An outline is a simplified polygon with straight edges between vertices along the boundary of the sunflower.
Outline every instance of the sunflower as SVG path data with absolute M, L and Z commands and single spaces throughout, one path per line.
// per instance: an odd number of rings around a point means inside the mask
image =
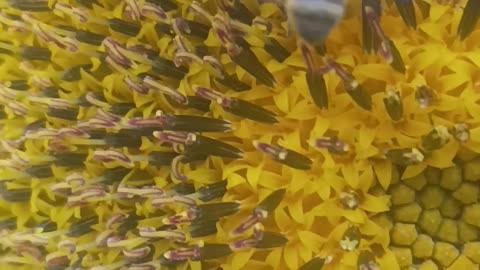
M 324 41 L 315 44 L 299 37 L 282 3 L 272 1 L 108 0 L 10 0 L 0 3 L 0 115 L 0 266 L 4 269 L 89 269 L 93 270 L 218 269 L 346 269 L 478 269 L 480 262 L 480 185 L 479 99 L 480 61 L 478 49 L 480 6 L 477 0 L 444 1 L 426 0 L 410 1 L 350 0 L 343 18 Z

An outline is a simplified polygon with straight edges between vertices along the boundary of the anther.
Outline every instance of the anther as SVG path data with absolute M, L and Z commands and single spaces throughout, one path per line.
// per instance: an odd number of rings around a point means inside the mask
M 358 227 L 352 226 L 346 230 L 339 244 L 342 249 L 349 252 L 355 251 L 360 245 L 361 238 L 361 234 Z
M 127 167 L 133 167 L 133 163 L 129 157 L 125 154 L 115 149 L 111 149 L 107 150 L 95 150 L 93 155 L 93 159 L 94 161 L 98 161 L 103 163 L 107 163 L 118 162 L 123 165 Z
M 224 78 L 225 74 L 225 71 L 222 64 L 221 63 L 218 59 L 212 56 L 207 55 L 203 57 L 203 63 L 207 65 L 214 75 L 219 78 Z
M 190 209 L 188 210 L 183 212 L 179 214 L 167 217 L 163 219 L 162 220 L 163 223 L 167 225 L 176 225 L 188 223 L 191 223 L 196 217 L 195 211 Z
M 165 252 L 163 256 L 168 259 L 176 261 L 193 260 L 197 259 L 200 255 L 200 247 L 196 246 L 195 247 L 189 248 L 181 248 L 176 250 L 170 251 Z
M 147 246 L 143 247 L 134 249 L 129 249 L 123 248 L 122 251 L 123 255 L 128 258 L 131 259 L 141 258 L 146 256 L 151 252 L 151 248 Z
M 256 141 L 254 141 L 253 144 L 256 149 L 261 152 L 271 157 L 276 160 L 285 160 L 287 157 L 288 153 L 286 149 L 276 146 Z
M 399 149 L 390 149 L 385 151 L 385 154 L 387 158 L 395 164 L 402 166 L 406 166 L 420 164 L 418 163 L 424 162 L 423 161 L 425 157 L 424 155 L 419 149 L 415 148 L 403 148 Z
M 54 7 L 54 12 L 55 12 L 67 15 L 73 18 L 79 22 L 80 23 L 86 23 L 89 19 L 89 17 L 88 12 L 81 8 L 75 7 L 71 5 L 62 3 L 57 1 Z
M 379 49 L 379 54 L 385 59 L 387 63 L 391 64 L 393 61 L 392 51 L 390 46 L 390 42 L 386 36 L 385 35 L 379 23 L 379 19 L 375 11 L 372 7 L 366 5 L 365 10 L 365 14 L 367 15 L 367 19 L 370 26 L 374 31 L 376 35 L 377 35 L 381 42 Z
M 393 121 L 399 121 L 402 119 L 403 115 L 403 105 L 401 97 L 400 98 L 400 93 L 394 89 L 388 89 L 385 94 L 385 96 L 383 100 L 386 110 L 388 114 Z
M 141 14 L 146 17 L 157 21 L 164 21 L 168 19 L 167 15 L 163 9 L 159 6 L 149 2 L 145 2 L 141 10 Z
M 136 20 L 140 20 L 142 15 L 142 10 L 139 5 L 140 4 L 138 0 L 125 0 L 127 7 L 125 10 L 125 11 L 130 14 L 131 19 Z M 127 11 L 128 8 L 128 12 Z
M 128 214 L 122 213 L 119 213 L 112 215 L 107 221 L 105 225 L 106 228 L 109 229 L 113 229 L 113 226 L 116 225 L 120 224 L 126 220 L 129 216 Z
M 184 145 L 188 145 L 191 144 L 197 140 L 197 136 L 193 133 L 170 132 L 168 131 L 155 131 L 153 134 L 160 142 L 167 143 Z
M 139 82 L 135 79 L 132 79 L 131 76 L 125 76 L 123 80 L 127 87 L 131 90 L 141 95 L 145 95 L 148 94 L 149 90 L 146 86 Z
M 424 85 L 419 85 L 416 90 L 415 95 L 416 100 L 420 108 L 425 109 L 429 107 L 433 104 L 434 97 L 435 97 L 433 92 L 431 89 Z
M 314 140 L 313 145 L 318 148 L 328 150 L 329 153 L 337 155 L 342 155 L 347 154 L 350 150 L 350 146 L 345 142 L 335 137 L 324 137 L 326 138 L 318 139 Z
M 194 54 L 193 53 L 179 50 L 175 53 L 173 61 L 177 67 L 178 67 L 184 64 L 187 66 L 188 66 L 193 63 L 195 63 L 199 65 L 201 65 L 203 64 L 203 60 L 201 58 Z
M 456 123 L 450 130 L 450 132 L 456 140 L 462 143 L 466 143 L 470 138 L 470 131 L 467 125 L 463 123 Z
M 424 151 L 429 152 L 439 149 L 449 142 L 451 135 L 448 130 L 445 126 L 436 126 L 433 130 L 426 135 L 422 137 L 422 139 L 421 146 Z
M 180 242 L 182 243 L 186 242 L 186 238 L 185 234 L 179 231 L 168 230 L 164 230 L 158 231 L 154 228 L 149 227 L 139 228 L 139 234 L 141 237 L 152 238 L 163 238 L 175 241 L 176 242 Z
M 213 16 L 207 11 L 201 7 L 200 3 L 196 1 L 194 1 L 190 4 L 189 9 L 189 10 L 196 14 L 203 16 L 203 17 L 211 22 L 212 20 L 213 22 Z
M 339 200 L 342 206 L 347 209 L 354 210 L 358 207 L 360 202 L 360 198 L 358 194 L 356 192 L 352 191 L 347 191 L 349 192 L 342 192 L 339 197 Z
M 176 179 L 183 181 L 187 181 L 188 179 L 188 177 L 181 172 L 180 169 L 180 164 L 185 158 L 185 156 L 181 155 L 179 155 L 172 160 L 171 167 L 171 175 Z
M 172 89 L 160 83 L 149 76 L 146 76 L 143 80 L 143 82 L 146 86 L 150 88 L 158 91 L 170 97 L 180 104 L 185 104 L 187 103 L 187 99 L 184 95 L 179 92 Z
M 168 204 L 175 204 L 183 206 L 189 208 L 196 207 L 197 204 L 195 200 L 192 198 L 185 196 L 175 195 L 177 196 L 158 196 L 152 199 L 152 206 L 156 208 L 162 207 Z
M 261 30 L 267 35 L 271 33 L 272 29 L 273 28 L 271 23 L 266 19 L 258 16 L 254 18 L 252 22 L 252 26 Z

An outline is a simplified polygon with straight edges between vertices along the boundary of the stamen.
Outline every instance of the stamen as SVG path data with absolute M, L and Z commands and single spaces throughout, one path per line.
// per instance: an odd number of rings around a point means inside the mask
M 174 35 L 173 41 L 177 50 L 177 51 L 184 52 L 190 52 L 194 51 L 193 45 L 189 42 L 189 40 L 182 35 L 176 35 L 175 37 Z
M 62 268 L 66 267 L 70 264 L 70 260 L 65 252 L 61 251 L 56 251 L 46 255 L 45 259 L 45 263 L 48 268 Z
M 63 239 L 65 240 L 61 240 L 57 245 L 57 248 L 60 249 L 67 250 L 69 254 L 73 254 L 76 250 L 76 244 L 72 241 L 67 239 Z
M 52 43 L 59 47 L 59 48 L 67 50 L 71 52 L 77 52 L 78 50 L 78 44 L 79 42 L 69 37 L 63 37 L 56 33 L 55 33 L 53 29 L 47 30 L 43 28 L 42 29 L 42 24 L 35 24 L 31 27 L 33 27 L 32 31 L 36 34 L 39 39 L 45 43 Z
M 456 140 L 462 143 L 466 143 L 470 138 L 470 131 L 467 125 L 463 123 L 456 123 L 450 130 L 450 132 Z
M 169 132 L 167 132 L 169 131 L 155 131 L 153 134 L 156 138 L 160 140 L 160 142 L 167 143 L 185 145 L 191 144 L 196 141 L 196 135 L 192 133 Z
M 254 18 L 252 22 L 252 26 L 263 31 L 266 35 L 269 35 L 271 32 L 273 27 L 271 23 L 266 19 L 258 16 Z
M 213 17 L 209 12 L 202 8 L 199 2 L 195 1 L 194 1 L 190 4 L 189 9 L 189 10 L 197 14 L 202 16 L 211 22 L 213 21 Z
M 425 109 L 431 106 L 435 97 L 433 92 L 431 89 L 424 85 L 419 85 L 416 90 L 415 95 L 416 100 L 419 105 L 420 108 Z
M 393 121 L 399 121 L 402 119 L 403 115 L 403 104 L 402 100 L 400 96 L 400 92 L 395 90 L 396 89 L 388 89 L 385 94 L 385 96 L 383 100 L 386 110 L 388 114 Z
M 123 223 L 129 216 L 128 214 L 122 213 L 117 213 L 110 217 L 105 224 L 105 227 L 108 229 L 113 229 L 113 226 L 116 225 Z M 118 189 L 122 188 L 120 187 L 120 185 Z
M 132 79 L 131 76 L 125 76 L 123 81 L 129 89 L 141 95 L 145 95 L 148 94 L 149 90 L 146 86 L 139 82 L 135 79 Z
M 42 128 L 38 128 L 40 129 L 28 130 L 25 134 L 25 138 L 34 140 L 37 139 L 53 139 L 57 137 L 59 131 L 55 130 Z
M 416 165 L 417 164 L 421 163 L 424 159 L 424 153 L 423 155 L 421 151 L 416 148 L 403 148 L 401 149 L 394 149 L 386 150 L 385 154 L 387 158 L 395 164 L 402 166 Z
M 120 45 L 120 44 L 115 41 L 111 38 L 107 36 L 102 43 L 105 47 L 110 58 L 113 62 L 125 68 L 134 68 L 138 66 L 125 55 L 125 51 Z
M 54 8 L 53 12 L 67 15 L 71 17 L 80 23 L 85 23 L 90 20 L 88 12 L 81 8 L 72 6 L 72 5 L 67 4 L 59 2 L 56 2 Z
M 350 150 L 351 150 L 349 145 L 343 141 L 335 137 L 324 137 L 326 138 L 318 139 L 314 140 L 314 143 L 313 143 L 315 147 L 323 149 L 327 149 L 330 154 L 341 155 L 347 154 Z
M 123 165 L 127 167 L 133 167 L 134 165 L 130 158 L 125 154 L 115 149 L 110 149 L 108 150 L 95 150 L 93 155 L 93 161 L 98 161 L 103 163 L 107 163 L 118 162 Z
M 227 181 L 221 181 L 216 183 L 205 185 L 201 187 L 197 190 L 198 198 L 200 201 L 205 202 L 213 200 L 213 199 L 223 197 L 226 191 Z
M 182 243 L 186 242 L 186 238 L 185 234 L 179 231 L 167 230 L 158 231 L 154 228 L 140 228 L 139 231 L 139 235 L 143 237 L 150 238 L 165 238 L 173 241 Z
M 158 91 L 174 99 L 177 103 L 182 104 L 187 104 L 187 100 L 185 96 L 179 92 L 172 89 L 168 87 L 163 85 L 149 76 L 146 76 L 143 80 L 143 82 L 146 86 L 150 88 Z
M 104 118 L 98 117 L 100 116 L 96 116 L 91 118 L 87 121 L 84 121 L 78 122 L 77 127 L 81 129 L 91 129 L 102 128 L 109 129 L 113 129 L 118 126 L 117 125 L 116 123 Z
M 95 240 L 95 242 L 98 247 L 106 247 L 108 239 L 109 239 L 115 235 L 115 231 L 113 230 L 108 229 L 108 230 L 101 231 L 98 235 Z
M 277 82 L 274 76 L 267 68 L 264 64 L 259 61 L 257 57 L 249 47 L 245 40 L 237 39 L 236 42 L 239 46 L 235 45 L 234 50 L 230 52 L 230 56 L 234 62 L 246 71 L 256 79 L 258 83 L 261 83 L 271 88 L 273 88 Z
M 191 32 L 191 30 L 188 23 L 183 19 L 177 17 L 172 20 L 172 28 L 174 32 L 175 32 L 177 36 L 181 36 L 185 33 L 186 34 L 190 34 Z
M 328 95 L 325 81 L 322 72 L 316 71 L 315 64 L 312 55 L 310 51 L 306 46 L 302 44 L 302 53 L 304 60 L 306 64 L 306 79 L 308 86 L 310 94 L 316 106 L 321 109 L 328 109 Z
M 221 15 L 218 14 L 213 18 L 212 23 L 212 28 L 216 36 L 222 45 L 227 51 L 227 53 L 231 56 L 238 56 L 240 53 L 242 49 L 236 44 L 232 35 L 230 27 L 225 20 Z
M 378 49 L 379 54 L 385 59 L 387 63 L 391 64 L 393 62 L 393 58 L 390 45 L 390 41 L 388 39 L 385 35 L 379 23 L 379 19 L 376 14 L 375 9 L 369 6 L 365 6 L 365 14 L 367 15 L 367 19 L 370 26 L 381 41 L 380 46 Z
M 150 253 L 152 249 L 150 247 L 146 246 L 144 247 L 143 247 L 135 249 L 122 249 L 122 252 L 125 257 L 129 259 L 134 259 L 141 258 L 146 256 Z
M 259 141 L 254 141 L 253 144 L 256 149 L 265 154 L 269 156 L 280 163 L 296 169 L 305 170 L 309 170 L 313 162 L 307 157 L 299 153 L 289 149 L 285 149 L 281 147 L 258 142 Z
M 140 8 L 138 0 L 127 0 L 125 1 L 128 8 L 131 19 L 136 20 L 140 20 L 142 15 L 143 7 L 142 9 Z
M 280 203 L 284 196 L 287 189 L 278 189 L 265 198 L 262 202 L 260 202 L 253 212 L 251 216 L 239 225 L 232 233 L 233 236 L 242 234 L 259 223 L 266 219 L 269 215 L 271 213 L 275 210 Z
M 211 56 L 207 55 L 203 57 L 203 62 L 216 77 L 221 78 L 223 79 L 225 76 L 225 71 L 222 64 L 221 63 L 218 59 L 213 56 Z
M 163 9 L 159 6 L 149 2 L 145 2 L 141 10 L 141 14 L 146 17 L 157 21 L 164 21 L 168 19 L 167 15 Z
M 360 245 L 361 238 L 361 234 L 358 227 L 354 226 L 352 226 L 346 230 L 339 244 L 342 249 L 348 252 L 351 252 L 356 250 Z
M 253 237 L 258 241 L 256 245 L 255 246 L 256 249 L 271 249 L 281 247 L 285 245 L 288 241 L 288 240 L 283 234 L 275 232 L 270 232 L 257 230 L 255 231 L 254 229 L 254 233 Z
M 199 65 L 203 65 L 203 60 L 199 57 L 196 55 L 192 53 L 179 50 L 175 53 L 174 60 L 174 62 L 177 67 L 182 65 L 183 64 L 187 65 L 188 66 L 193 63 L 195 63 Z
M 32 95 L 28 97 L 30 104 L 35 105 L 35 104 L 47 106 L 52 108 L 61 109 L 66 109 L 70 108 L 74 105 L 73 104 L 66 100 L 59 98 L 52 98 L 40 97 Z
M 291 52 L 285 48 L 278 42 L 276 38 L 272 37 L 268 37 L 266 42 L 265 45 L 265 49 L 274 59 L 280 63 L 283 63 L 291 54 Z
M 88 93 L 85 96 L 86 101 L 93 105 L 97 107 L 104 108 L 109 108 L 110 106 L 110 105 L 103 96 L 98 95 L 100 94 L 91 93 L 92 92 Z
M 103 201 L 108 198 L 107 197 L 108 194 L 104 188 L 97 186 L 91 186 L 93 187 L 86 188 L 73 193 L 72 195 L 68 196 L 67 201 L 67 205 L 73 206 L 74 205 L 80 205 L 91 202 Z
M 179 155 L 172 160 L 171 167 L 171 174 L 174 178 L 179 180 L 182 181 L 187 181 L 188 179 L 188 177 L 180 172 L 180 165 L 181 161 L 185 159 L 185 156 L 181 155 Z
M 370 251 L 362 251 L 359 255 L 357 264 L 358 268 L 358 270 L 381 270 L 375 261 L 375 255 Z
M 12 113 L 18 116 L 24 116 L 28 114 L 28 110 L 27 107 L 22 104 L 18 102 L 9 102 L 9 103 L 5 105 Z
M 167 225 L 177 225 L 181 224 L 188 223 L 192 222 L 196 217 L 195 212 L 191 210 L 187 210 L 179 214 L 167 217 L 167 218 L 162 219 L 162 222 Z
M 30 29 L 29 25 L 21 21 L 19 17 L 8 15 L 2 12 L 0 14 L 0 23 L 1 23 L 6 25 L 10 27 L 8 28 L 9 32 L 20 32 L 22 33 L 27 31 Z
M 66 177 L 64 182 L 68 184 L 70 188 L 76 188 L 81 187 L 85 185 L 86 181 L 82 174 L 83 173 L 75 172 Z
M 77 128 L 73 128 L 62 128 L 58 130 L 58 137 L 63 138 L 89 138 L 90 136 L 89 134 Z
M 276 160 L 284 160 L 288 157 L 287 156 L 288 153 L 286 149 L 280 147 L 267 144 L 256 141 L 254 141 L 253 144 L 256 149 L 261 152 L 271 157 Z
M 201 97 L 215 102 L 220 101 L 219 104 L 223 103 L 224 95 L 219 92 L 215 91 L 214 90 L 209 88 L 196 85 L 195 84 L 192 88 L 196 94 L 197 95 Z
M 53 193 L 61 196 L 65 196 L 65 197 L 71 194 L 71 188 L 67 183 L 61 182 L 59 183 L 57 183 L 50 186 L 50 189 Z
M 149 264 L 132 264 L 126 269 L 129 270 L 153 270 L 158 269 L 154 266 Z
M 133 198 L 134 196 L 138 196 L 146 198 L 151 197 L 157 198 L 158 197 L 162 197 L 165 193 L 160 189 L 155 186 L 142 186 L 141 188 L 137 188 L 129 187 L 123 185 L 119 185 L 117 189 L 117 195 L 119 195 L 123 198 Z
M 421 146 L 424 151 L 429 152 L 440 149 L 441 148 L 446 144 L 448 143 L 451 137 L 451 136 L 448 130 L 445 126 L 436 126 L 431 132 L 424 136 L 422 138 Z
M 190 208 L 195 207 L 197 204 L 195 200 L 189 197 L 185 196 L 158 196 L 152 199 L 152 204 L 155 208 L 159 208 L 164 206 L 167 204 L 176 204 Z
M 358 105 L 362 108 L 368 111 L 372 110 L 372 101 L 371 97 L 361 86 L 353 77 L 351 74 L 346 71 L 337 63 L 332 59 L 328 57 L 325 57 L 325 61 L 329 69 L 333 70 L 342 81 L 347 92 L 355 102 Z
M 315 70 L 315 63 L 312 55 L 311 52 L 306 44 L 302 43 L 301 46 L 301 50 L 302 54 L 306 67 L 307 73 L 313 73 Z
M 170 251 L 165 252 L 163 256 L 168 259 L 170 260 L 177 261 L 182 261 L 192 259 L 190 260 L 195 260 L 199 258 L 200 256 L 200 247 L 196 246 L 195 247 L 189 248 L 181 248 L 176 250 Z
M 358 207 L 360 202 L 360 198 L 358 194 L 354 191 L 350 191 L 346 192 L 342 192 L 339 197 L 339 200 L 343 207 L 347 209 L 354 210 Z
M 236 241 L 230 244 L 229 246 L 232 251 L 239 251 L 253 249 L 257 244 L 259 240 L 255 239 L 257 238 L 249 237 L 251 238 L 241 239 Z

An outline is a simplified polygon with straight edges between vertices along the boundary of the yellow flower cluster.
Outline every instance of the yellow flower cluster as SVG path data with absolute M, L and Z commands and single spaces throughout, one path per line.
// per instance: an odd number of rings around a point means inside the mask
M 480 269 L 480 185 L 480 103 L 479 2 L 475 0 L 446 1 L 434 0 L 348 0 L 345 16 L 323 44 L 307 44 L 295 34 L 282 3 L 271 1 L 237 0 L 0 0 L 0 269 L 135 270 L 178 269 L 352 270 L 405 269 Z

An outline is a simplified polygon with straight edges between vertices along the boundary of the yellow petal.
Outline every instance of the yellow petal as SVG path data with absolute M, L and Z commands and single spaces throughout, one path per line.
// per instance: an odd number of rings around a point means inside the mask
M 377 178 L 381 185 L 385 190 L 389 187 L 392 176 L 392 165 L 389 161 L 385 160 L 379 160 L 381 161 L 376 161 L 373 163 L 373 167 L 376 174 Z

